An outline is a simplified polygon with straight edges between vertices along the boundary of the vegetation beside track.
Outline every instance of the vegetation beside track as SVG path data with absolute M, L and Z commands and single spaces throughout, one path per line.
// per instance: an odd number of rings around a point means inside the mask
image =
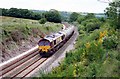
M 81 26 L 83 25 L 79 25 L 78 28 L 80 28 L 79 32 L 80 34 L 77 40 L 75 48 L 77 48 L 76 49 L 67 53 L 65 59 L 59 64 L 61 65 L 53 69 L 53 71 L 47 74 L 41 75 L 44 77 L 118 77 L 119 75 L 119 69 L 120 59 L 118 41 L 120 41 L 118 38 L 119 38 L 119 32 L 113 28 L 110 27 L 109 23 L 105 22 L 100 28 L 101 29 L 95 29 L 95 30 L 88 33 L 88 32 L 83 30 Z
M 74 20 L 78 22 L 73 23 L 78 27 L 79 36 L 75 45 L 75 50 L 73 50 L 68 53 L 66 53 L 66 55 L 65 59 L 61 62 L 59 66 L 55 68 L 49 73 L 45 74 L 41 74 L 40 76 L 45 77 L 120 77 L 119 74 L 120 74 L 119 70 L 120 66 L 120 56 L 119 52 L 120 48 L 120 34 L 119 23 L 113 24 L 116 22 L 117 18 L 117 17 L 120 18 L 120 16 L 118 15 L 113 16 L 115 15 L 108 16 L 108 18 L 97 18 L 93 15 L 95 14 L 89 14 L 85 16 L 77 15 L 78 19 L 76 19 Z M 110 7 L 110 11 L 108 8 L 106 13 L 110 13 L 110 15 L 112 10 Z M 111 4 L 113 5 L 109 5 L 112 7 L 116 4 L 112 3 Z M 118 18 L 118 22 L 117 20 L 118 23 L 120 21 Z M 111 16 L 115 18 L 110 18 Z M 113 13 L 115 13 L 114 11 Z M 82 18 L 82 22 L 81 20 Z

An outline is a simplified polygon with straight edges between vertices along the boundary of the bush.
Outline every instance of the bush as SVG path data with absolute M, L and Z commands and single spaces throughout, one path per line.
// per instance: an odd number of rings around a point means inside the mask
M 87 22 L 85 21 L 83 21 L 82 20 L 81 25 L 86 26 Z
M 79 16 L 77 19 L 77 21 L 80 25 L 81 23 L 81 22 L 85 20 L 84 16 Z
M 90 61 L 101 61 L 102 57 L 103 57 L 103 53 L 105 53 L 104 49 L 103 49 L 101 44 L 97 41 L 91 41 L 93 42 L 89 42 L 85 44 L 85 48 L 86 46 L 85 51 L 85 57 Z
M 40 25 L 41 24 L 45 24 L 47 20 L 45 19 L 47 18 L 43 18 L 39 20 Z
M 113 49 L 117 48 L 118 43 L 117 38 L 117 36 L 113 35 L 112 36 L 104 38 L 103 42 L 103 46 L 107 49 Z
M 87 29 L 87 32 L 94 31 L 95 29 L 99 29 L 101 24 L 100 22 L 96 22 L 96 23 L 91 22 L 87 24 L 85 28 L 86 31 Z
M 54 9 L 49 10 L 51 11 L 45 12 L 45 19 L 46 17 L 47 21 L 57 23 L 61 23 L 61 16 L 59 12 L 60 11 L 58 11 Z
M 116 58 L 119 62 L 120 60 L 120 54 L 118 54 Z
M 94 19 L 88 19 L 84 21 L 81 22 L 81 25 L 83 25 L 81 29 L 82 29 L 88 32 L 93 31 L 96 29 L 99 29 L 101 25 L 101 22 L 96 18 L 92 18 Z M 84 26 L 84 27 L 83 28 L 83 26 Z
M 85 34 L 85 31 L 81 30 L 80 29 L 79 34 Z

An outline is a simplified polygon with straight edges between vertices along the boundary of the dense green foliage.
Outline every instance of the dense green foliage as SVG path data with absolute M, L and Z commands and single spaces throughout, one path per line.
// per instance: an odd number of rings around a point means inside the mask
M 5 16 L 9 16 L 13 17 L 22 18 L 31 19 L 38 20 L 42 19 L 42 21 L 45 21 L 44 17 L 45 18 L 46 18 L 47 21 L 51 22 L 60 23 L 61 21 L 61 16 L 57 10 L 55 10 L 51 9 L 50 11 L 40 12 L 34 12 L 30 10 L 26 9 L 22 9 L 12 8 L 8 9 L 0 8 L 1 11 L 2 9 L 2 14 L 0 15 Z
M 42 17 L 40 13 L 36 13 L 31 11 L 27 9 L 20 9 L 14 8 L 6 9 L 2 8 L 2 15 L 4 16 L 8 16 L 20 18 L 33 19 L 38 20 L 42 18 L 40 17 Z
M 105 13 L 106 11 L 106 15 L 108 16 L 108 19 L 110 19 L 110 23 L 112 27 L 113 25 L 116 29 L 120 29 L 120 1 L 116 2 L 114 2 L 109 4 L 110 7 L 106 8 Z
M 45 17 L 47 20 L 47 21 L 51 22 L 60 23 L 61 21 L 61 16 L 57 10 L 51 9 L 50 11 L 45 13 Z
M 82 28 L 78 28 L 78 30 L 83 29 L 83 31 L 85 31 L 90 32 L 96 30 L 94 29 L 99 29 L 102 23 L 105 22 L 104 18 L 103 17 L 99 18 L 96 18 L 94 14 L 93 13 L 89 13 L 85 16 L 81 15 L 79 15 L 76 21 L 80 24 L 81 24 L 80 27 Z
M 88 32 L 92 31 L 96 29 L 99 29 L 101 25 L 101 22 L 96 18 L 91 18 L 93 19 L 88 19 L 80 23 L 85 27 L 83 27 L 85 31 L 86 30 Z
M 75 12 L 73 12 L 70 16 L 70 17 L 69 21 L 72 22 L 77 20 L 79 14 Z
M 68 22 L 69 21 L 69 17 L 71 13 L 66 11 L 61 11 L 60 13 L 62 21 L 65 22 L 63 21 Z
M 85 19 L 88 19 L 95 18 L 95 15 L 92 13 L 88 13 L 85 17 Z
M 116 15 L 115 17 L 114 14 L 114 12 L 117 12 L 112 10 L 111 16 L 109 16 L 109 20 L 105 18 L 96 18 L 93 13 L 88 14 L 85 16 L 77 16 L 77 19 L 73 20 L 78 22 L 74 22 L 74 23 L 78 28 L 79 35 L 75 45 L 75 50 L 73 50 L 68 53 L 66 53 L 66 55 L 65 59 L 61 62 L 59 66 L 53 69 L 51 73 L 45 74 L 40 75 L 40 76 L 45 77 L 113 77 L 118 78 L 120 73 L 119 70 L 120 60 L 120 56 L 119 52 L 120 48 L 120 35 L 119 30 L 117 25 L 112 22 L 112 21 L 117 22 L 115 21 L 117 17 Z M 105 12 L 108 13 L 109 11 Z M 113 16 L 114 16 L 114 18 L 112 18 Z

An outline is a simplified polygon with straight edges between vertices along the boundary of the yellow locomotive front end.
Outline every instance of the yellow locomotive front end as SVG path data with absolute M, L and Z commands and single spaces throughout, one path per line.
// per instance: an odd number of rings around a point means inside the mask
M 50 43 L 49 41 L 44 39 L 45 40 L 40 40 L 38 44 L 39 45 L 39 49 L 42 53 L 43 52 L 47 53 L 50 49 L 51 48 Z
M 48 52 L 48 51 L 50 48 L 50 46 L 39 46 L 39 49 L 43 52 Z

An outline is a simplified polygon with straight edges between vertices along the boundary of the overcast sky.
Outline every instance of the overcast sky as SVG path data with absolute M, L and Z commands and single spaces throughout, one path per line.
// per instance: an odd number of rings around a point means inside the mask
M 103 13 L 106 7 L 108 7 L 108 3 L 104 3 L 100 2 L 97 0 L 0 0 L 0 8 L 6 8 L 8 9 L 12 7 L 17 8 L 29 9 L 42 10 L 46 10 L 55 9 L 61 11 L 65 11 L 80 12 L 86 12 L 99 13 Z

